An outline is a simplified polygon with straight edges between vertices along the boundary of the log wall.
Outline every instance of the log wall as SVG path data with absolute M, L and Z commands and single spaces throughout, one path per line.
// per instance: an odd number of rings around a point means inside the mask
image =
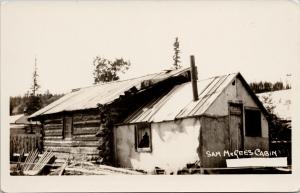
M 48 115 L 43 117 L 44 149 L 50 148 L 58 155 L 65 158 L 70 154 L 76 158 L 82 158 L 83 155 L 89 159 L 94 159 L 100 162 L 108 165 L 113 164 L 114 158 L 113 129 L 113 125 L 121 122 L 136 110 L 150 101 L 156 99 L 171 90 L 176 85 L 189 81 L 188 77 L 183 76 L 181 77 L 174 77 L 143 90 L 137 93 L 137 90 L 133 88 L 132 90 L 127 91 L 117 99 L 108 105 L 104 105 L 109 109 L 107 114 L 102 112 L 102 118 L 101 115 L 100 109 L 88 109 L 71 113 L 64 112 L 54 115 Z M 73 117 L 73 122 L 72 135 L 71 139 L 63 139 L 63 122 L 64 116 Z M 105 122 L 111 123 L 105 126 Z M 110 116 L 106 117 L 105 114 Z
M 89 160 L 97 159 L 99 152 L 98 148 L 99 144 L 99 137 L 96 137 L 95 133 L 96 134 L 100 126 L 100 115 L 97 115 L 97 112 L 92 111 L 90 112 L 76 112 L 72 114 L 66 115 L 73 118 L 73 122 L 72 135 L 71 139 L 63 139 L 63 119 L 65 115 L 57 115 L 54 117 L 48 117 L 45 119 L 43 124 L 44 136 L 43 143 L 44 141 L 44 150 L 49 148 L 53 150 L 58 158 L 66 158 L 70 155 L 75 159 L 80 159 L 84 157 Z

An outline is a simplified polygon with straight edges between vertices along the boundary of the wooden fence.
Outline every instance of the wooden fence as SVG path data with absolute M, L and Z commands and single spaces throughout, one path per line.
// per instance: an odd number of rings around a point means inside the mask
M 24 153 L 29 153 L 31 150 L 38 149 L 41 151 L 42 147 L 42 142 L 40 136 L 41 135 L 33 134 L 16 134 L 14 135 L 10 135 L 10 158 L 12 159 L 14 153 L 21 153 L 24 149 Z

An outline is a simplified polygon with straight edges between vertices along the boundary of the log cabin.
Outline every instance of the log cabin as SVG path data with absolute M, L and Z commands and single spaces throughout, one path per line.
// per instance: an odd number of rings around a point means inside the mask
M 137 110 L 147 102 L 155 100 L 168 92 L 175 86 L 191 80 L 189 68 L 174 70 L 166 70 L 162 72 L 122 81 L 115 81 L 107 83 L 102 83 L 92 86 L 83 88 L 75 89 L 61 98 L 36 112 L 29 117 L 30 120 L 36 120 L 40 121 L 42 128 L 42 136 L 44 149 L 52 149 L 55 153 L 56 157 L 60 159 L 65 159 L 68 157 L 75 159 L 84 159 L 94 161 L 103 164 L 111 165 L 114 163 L 113 124 L 120 123 L 130 114 Z

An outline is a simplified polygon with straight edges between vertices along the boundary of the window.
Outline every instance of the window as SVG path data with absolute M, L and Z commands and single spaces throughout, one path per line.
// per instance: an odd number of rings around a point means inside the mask
M 135 130 L 135 140 L 136 150 L 139 152 L 151 152 L 151 125 L 148 123 L 140 123 L 136 125 Z
M 73 129 L 73 121 L 72 117 L 64 117 L 63 122 L 63 138 L 66 139 L 70 139 L 72 137 Z
M 246 136 L 255 137 L 260 137 L 261 135 L 261 112 L 259 110 L 255 109 L 245 109 L 245 134 Z

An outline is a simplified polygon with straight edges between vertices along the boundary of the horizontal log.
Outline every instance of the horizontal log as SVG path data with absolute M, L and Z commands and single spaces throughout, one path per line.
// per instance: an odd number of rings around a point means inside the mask
M 62 124 L 62 118 L 58 119 L 48 119 L 44 121 L 44 124 Z
M 99 127 L 74 127 L 73 129 L 73 133 L 74 135 L 81 134 L 96 134 L 99 129 Z
M 88 135 L 75 135 L 71 138 L 74 140 L 81 141 L 92 141 L 97 140 L 100 138 L 95 136 L 96 135 L 90 134 Z
M 62 136 L 49 136 L 45 135 L 44 138 L 44 140 L 62 140 L 63 139 Z
M 75 159 L 77 158 L 81 158 L 82 161 L 82 157 L 91 158 L 96 158 L 100 155 L 98 154 L 74 154 L 73 152 L 73 154 L 61 152 L 54 152 L 54 154 L 57 159 L 57 160 L 54 161 L 59 161 L 66 160 L 66 159 L 71 157 L 75 157 Z
M 99 150 L 95 147 L 49 147 L 49 149 L 51 149 L 55 152 L 67 153 L 76 154 L 97 154 L 97 155 L 99 154 Z
M 97 141 L 73 141 L 72 144 L 73 146 L 78 147 L 97 147 L 99 146 L 99 142 Z
M 94 141 L 99 139 L 100 138 L 94 135 L 96 134 L 84 134 L 80 135 L 73 135 L 71 139 L 69 140 L 86 141 Z M 58 135 L 51 135 L 53 134 L 48 135 L 48 133 L 45 133 L 44 140 L 64 140 L 62 134 Z
M 44 125 L 44 129 L 62 129 L 63 128 L 63 124 L 46 124 L 48 125 Z
M 45 135 L 48 136 L 62 136 L 62 129 L 56 129 L 52 130 L 44 130 Z
M 57 141 L 49 140 L 45 140 L 44 143 L 44 145 L 48 147 L 52 146 L 57 147 L 98 147 L 99 144 L 98 141 L 71 141 L 67 143 L 66 143 L 63 141 Z
M 100 126 L 100 120 L 89 120 L 85 121 L 73 121 L 73 125 L 80 125 L 95 124 L 99 124 Z
M 73 121 L 77 122 L 80 121 L 85 121 L 94 120 L 98 120 L 100 119 L 100 115 L 99 114 L 95 115 L 79 114 L 75 114 L 73 117 Z

